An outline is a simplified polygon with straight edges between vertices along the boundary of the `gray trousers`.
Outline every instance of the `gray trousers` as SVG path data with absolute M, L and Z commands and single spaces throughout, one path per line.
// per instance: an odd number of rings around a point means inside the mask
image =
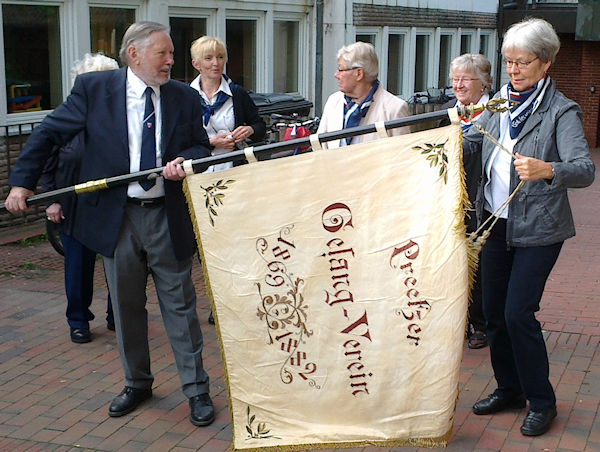
M 202 358 L 203 340 L 196 309 L 196 294 L 191 278 L 192 258 L 179 262 L 175 257 L 169 233 L 166 214 L 164 206 L 150 208 L 127 204 L 123 223 L 113 257 L 104 257 L 105 270 L 113 305 L 117 342 L 124 370 L 126 386 L 142 389 L 151 388 L 154 379 L 150 367 L 150 354 L 148 340 L 148 316 L 146 308 L 146 290 L 148 273 L 152 275 L 165 328 L 171 344 L 184 393 L 188 398 L 209 392 L 209 378 L 203 367 Z

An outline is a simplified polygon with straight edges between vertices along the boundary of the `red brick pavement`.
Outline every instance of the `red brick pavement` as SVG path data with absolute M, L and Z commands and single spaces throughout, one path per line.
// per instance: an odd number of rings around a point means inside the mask
M 224 451 L 231 447 L 231 424 L 220 352 L 214 327 L 207 323 L 209 308 L 199 264 L 194 266 L 194 278 L 199 296 L 199 310 L 205 341 L 204 362 L 211 379 L 211 390 L 217 410 L 217 420 L 210 426 L 198 429 L 189 423 L 187 402 L 182 394 L 170 347 L 163 328 L 155 295 L 149 296 L 149 316 L 153 371 L 155 375 L 154 397 L 134 412 L 121 418 L 110 418 L 107 414 L 108 403 L 122 388 L 122 372 L 113 333 L 106 329 L 104 319 L 106 290 L 100 260 L 96 272 L 96 290 L 93 308 L 97 317 L 92 323 L 93 342 L 81 345 L 70 343 L 64 314 L 65 304 L 61 257 L 54 252 L 47 242 L 26 245 L 11 243 L 0 247 L 0 451 L 173 451 Z M 464 351 L 460 377 L 460 390 L 453 435 L 446 451 L 600 451 L 600 310 L 599 295 L 600 179 L 592 187 L 570 193 L 579 235 L 567 242 L 547 285 L 539 317 L 544 327 L 551 364 L 551 379 L 556 389 L 559 415 L 549 432 L 538 438 L 523 437 L 519 431 L 525 410 L 508 412 L 492 416 L 474 416 L 470 409 L 474 402 L 494 389 L 488 349 Z M 387 448 L 368 447 L 351 451 L 418 451 L 415 447 Z M 594 152 L 595 164 L 600 168 L 600 149 Z

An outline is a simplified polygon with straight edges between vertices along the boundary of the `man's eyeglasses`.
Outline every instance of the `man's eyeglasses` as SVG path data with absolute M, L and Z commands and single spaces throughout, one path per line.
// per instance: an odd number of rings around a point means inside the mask
M 359 68 L 358 66 L 354 66 L 356 67 L 344 68 L 337 68 L 336 72 L 344 72 L 353 70 Z
M 459 83 L 469 83 L 480 79 L 476 78 L 458 77 L 455 77 L 451 78 L 452 83 L 458 84 Z
M 531 63 L 538 59 L 538 57 L 535 57 L 535 58 L 529 61 L 517 61 L 509 60 L 505 58 L 503 58 L 503 64 L 508 68 L 510 68 L 516 65 L 517 69 L 524 69 L 528 67 Z

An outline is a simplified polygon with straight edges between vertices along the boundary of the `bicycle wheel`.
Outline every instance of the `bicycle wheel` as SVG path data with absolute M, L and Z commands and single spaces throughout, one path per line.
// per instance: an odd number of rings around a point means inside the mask
M 63 256 L 64 256 L 64 248 L 60 238 L 60 225 L 46 219 L 46 228 L 48 239 L 50 243 L 56 252 Z

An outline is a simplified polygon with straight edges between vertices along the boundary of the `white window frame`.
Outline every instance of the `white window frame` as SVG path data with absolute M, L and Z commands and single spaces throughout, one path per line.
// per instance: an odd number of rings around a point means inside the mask
M 477 48 L 479 49 L 481 45 L 481 36 L 488 36 L 488 42 L 486 52 L 483 54 L 487 57 L 491 64 L 491 74 L 494 75 L 496 70 L 496 38 L 497 34 L 495 30 L 489 29 L 478 29 L 478 43 Z
M 70 71 L 74 62 L 91 49 L 90 36 L 90 7 L 129 9 L 135 9 L 135 20 L 140 20 L 140 11 L 142 0 L 115 0 L 109 1 L 97 0 L 88 2 L 80 1 L 57 0 L 53 1 L 27 0 L 0 1 L 1 4 L 14 4 L 28 6 L 54 6 L 59 8 L 59 16 L 61 60 L 61 77 L 63 100 L 67 97 L 71 90 L 72 84 Z M 8 126 L 31 122 L 40 122 L 53 109 L 30 112 L 8 114 L 7 107 L 6 88 L 0 91 L 0 123 Z M 6 87 L 5 59 L 0 57 L 0 86 Z M 3 21 L 0 21 L 0 45 L 4 50 Z
M 297 63 L 298 71 L 298 92 L 305 97 L 309 96 L 310 67 L 312 69 L 310 54 L 311 47 L 309 15 L 305 13 L 299 13 L 274 11 L 272 17 L 267 28 L 266 39 L 267 43 L 273 43 L 275 38 L 273 35 L 274 23 L 276 21 L 298 22 L 298 59 Z M 273 85 L 274 72 L 272 64 L 268 66 L 269 77 L 269 93 L 274 90 Z M 272 44 L 266 49 L 268 57 L 267 61 L 273 61 L 273 46 Z
M 425 94 L 427 89 L 434 86 L 434 82 L 432 81 L 437 79 L 437 73 L 434 68 L 439 66 L 439 62 L 435 61 L 435 36 L 434 29 L 430 28 L 419 28 L 413 27 L 411 35 L 410 61 L 411 75 L 410 81 L 411 85 L 411 92 L 415 94 L 416 58 L 416 42 L 417 36 L 428 36 L 428 52 L 427 67 L 425 83 Z
M 85 45 L 85 49 L 80 48 L 76 50 L 81 53 L 75 55 L 75 60 L 79 59 L 86 52 L 90 52 L 91 48 L 90 35 L 91 20 L 90 13 L 90 8 L 103 8 L 126 9 L 134 9 L 134 17 L 136 21 L 141 20 L 141 12 L 143 0 L 122 0 L 118 1 L 114 0 L 91 0 L 87 2 L 71 2 L 83 5 L 75 6 L 76 9 L 70 10 L 74 15 L 71 19 L 70 27 L 75 22 L 80 21 L 86 38 L 82 40 Z M 82 9 L 82 8 L 85 8 L 85 14 Z M 70 83 L 68 91 L 70 93 Z M 85 22 L 82 20 L 85 16 Z
M 233 10 L 227 9 L 224 19 L 223 35 L 226 35 L 226 20 L 252 20 L 256 22 L 256 60 L 255 64 L 256 74 L 256 85 L 253 90 L 256 92 L 267 92 L 269 88 L 268 72 L 269 63 L 267 60 L 266 31 L 265 21 L 266 11 L 254 11 L 237 9 Z M 250 87 L 243 87 L 246 89 L 250 89 Z
M 206 32 L 207 36 L 216 36 L 217 28 L 217 8 L 181 7 L 169 7 L 168 12 L 168 24 L 171 18 L 196 19 L 206 19 Z M 185 60 L 191 59 L 190 50 L 188 47 L 183 55 L 175 54 L 175 60 L 182 58 L 187 59 Z M 201 36 L 197 36 L 198 39 Z
M 478 53 L 479 40 L 475 38 L 477 38 L 476 34 L 476 30 L 472 29 L 465 29 L 459 28 L 458 50 L 458 54 L 467 53 Z M 463 52 L 461 51 L 462 35 L 470 36 L 470 48 Z
M 381 83 L 387 87 L 388 82 L 387 77 L 389 66 L 388 54 L 389 50 L 389 35 L 400 35 L 404 36 L 403 43 L 403 60 L 399 63 L 403 65 L 402 78 L 402 92 L 397 95 L 407 101 L 412 95 L 408 89 L 411 77 L 410 75 L 411 71 L 408 64 L 410 48 L 410 29 L 407 27 L 384 27 L 384 43 L 385 41 L 384 49 L 381 54 L 380 63 L 380 67 Z
M 168 18 L 176 18 L 201 19 L 206 19 L 207 35 L 210 36 L 216 36 L 217 30 L 217 8 L 209 8 L 193 7 L 191 8 L 175 6 L 170 6 L 168 12 Z M 185 56 L 189 57 L 189 54 Z
M 69 61 L 74 61 L 72 50 L 67 45 L 67 30 L 71 28 L 65 13 L 65 4 L 61 1 L 2 1 L 0 6 L 8 4 L 27 6 L 43 6 L 58 7 L 59 32 L 61 59 L 61 79 L 63 98 L 70 90 L 70 65 Z M 31 122 L 40 122 L 51 110 L 43 110 L 31 112 L 15 113 L 8 114 L 7 103 L 6 78 L 6 71 L 4 55 L 4 45 L 3 20 L 0 20 L 0 45 L 2 49 L 2 58 L 0 58 L 0 86 L 5 88 L 0 91 L 0 123 L 5 124 L 8 126 Z
M 124 9 L 134 10 L 134 17 L 136 21 L 139 20 L 140 14 L 140 0 L 121 0 L 121 2 L 96 0 L 94 1 L 90 1 L 85 7 L 85 13 L 80 10 L 74 11 L 75 14 L 80 14 L 72 19 L 71 24 L 80 21 L 86 24 L 85 28 L 82 24 L 83 31 L 86 35 L 82 41 L 85 45 L 85 49 L 80 47 L 77 51 L 81 53 L 75 59 L 79 58 L 85 53 L 91 51 L 91 44 L 90 40 L 91 28 L 91 21 L 90 8 L 101 8 Z M 71 88 L 69 78 L 69 88 L 65 96 L 67 95 Z M 83 22 L 83 17 L 85 17 L 87 21 Z M 120 66 L 122 64 L 118 61 Z
M 436 46 L 435 44 L 436 52 L 435 60 L 438 66 L 435 72 L 435 77 L 437 82 L 439 74 L 440 51 L 441 47 L 441 36 L 451 36 L 452 41 L 451 46 L 450 54 L 448 63 L 450 64 L 454 58 L 458 56 L 460 49 L 460 44 L 459 35 L 457 29 L 447 28 L 439 28 L 438 33 L 436 37 Z M 445 89 L 445 86 L 438 86 L 437 88 L 441 89 Z M 446 74 L 446 78 L 448 78 L 450 74 Z M 459 42 L 457 47 L 457 41 Z

